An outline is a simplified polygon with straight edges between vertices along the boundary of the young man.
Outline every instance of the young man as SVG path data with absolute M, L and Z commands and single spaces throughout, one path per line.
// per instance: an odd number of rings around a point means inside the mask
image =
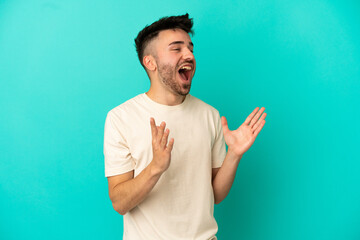
M 144 28 L 138 35 L 135 41 L 139 59 L 151 81 L 149 92 L 140 94 L 111 110 L 106 117 L 104 142 L 105 174 L 108 179 L 109 195 L 114 209 L 124 217 L 124 240 L 161 239 L 167 240 L 188 239 L 215 239 L 218 227 L 213 215 L 214 203 L 218 204 L 226 197 L 233 183 L 237 167 L 242 156 L 251 146 L 264 125 L 266 115 L 263 108 L 254 110 L 237 130 L 230 132 L 225 117 L 220 118 L 219 111 L 188 93 L 190 89 L 196 66 L 193 50 L 194 45 L 189 35 L 192 31 L 193 21 L 186 15 L 163 18 Z M 228 146 L 228 151 L 226 154 L 225 141 Z

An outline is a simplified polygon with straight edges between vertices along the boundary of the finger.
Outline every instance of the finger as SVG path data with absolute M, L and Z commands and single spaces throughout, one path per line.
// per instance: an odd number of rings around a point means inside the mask
M 156 139 L 157 133 L 157 129 L 154 118 L 151 117 L 150 119 L 151 131 L 152 135 L 152 139 Z
M 258 120 L 261 114 L 264 112 L 265 108 L 263 106 L 256 114 L 251 121 L 249 125 L 249 126 L 253 127 L 253 126 Z
M 256 107 L 253 111 L 246 119 L 244 123 L 247 125 L 249 125 L 249 124 L 251 120 L 258 110 L 258 107 Z
M 168 129 L 167 128 L 164 132 L 164 134 L 161 141 L 161 147 L 163 148 L 165 147 L 167 143 L 170 130 Z
M 255 131 L 254 133 L 254 137 L 256 138 L 261 130 L 265 124 L 265 120 L 262 120 L 261 124 L 260 125 Z
M 167 151 L 170 152 L 172 151 L 174 143 L 174 138 L 171 138 L 169 141 L 168 146 L 166 148 Z
M 160 127 L 158 129 L 157 142 L 160 143 L 163 136 L 164 131 L 166 124 L 165 122 L 161 122 Z
M 256 123 L 253 127 L 253 129 L 252 127 L 253 133 L 258 127 L 261 123 L 263 119 L 264 120 L 266 118 L 267 114 L 264 112 L 261 117 Z
M 226 120 L 225 116 L 222 116 L 221 118 L 221 122 L 223 130 L 223 134 L 225 134 L 230 131 L 228 127 L 227 118 Z

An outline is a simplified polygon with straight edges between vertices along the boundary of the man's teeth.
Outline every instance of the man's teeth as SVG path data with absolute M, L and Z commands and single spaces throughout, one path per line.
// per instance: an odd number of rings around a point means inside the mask
M 184 66 L 180 68 L 186 70 L 191 70 L 193 68 L 190 66 Z

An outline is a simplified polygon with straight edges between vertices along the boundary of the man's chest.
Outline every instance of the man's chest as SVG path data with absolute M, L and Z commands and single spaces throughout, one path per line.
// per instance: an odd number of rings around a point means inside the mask
M 150 117 L 154 117 L 156 125 L 159 126 L 162 121 L 166 122 L 166 126 L 170 131 L 168 139 L 174 138 L 174 145 L 171 157 L 172 167 L 184 168 L 184 166 L 198 165 L 202 163 L 203 159 L 209 159 L 209 153 L 211 157 L 211 151 L 215 136 L 215 126 L 211 118 L 203 114 L 180 114 L 176 113 L 172 114 L 164 114 L 148 113 L 141 116 L 133 116 L 131 119 L 131 123 L 127 127 L 127 139 L 131 154 L 136 166 L 135 169 L 135 175 L 143 170 L 152 160 L 152 137 L 150 123 Z

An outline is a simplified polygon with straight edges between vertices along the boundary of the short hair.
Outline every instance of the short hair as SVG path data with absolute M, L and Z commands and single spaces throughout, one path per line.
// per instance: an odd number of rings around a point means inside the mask
M 146 70 L 142 60 L 144 56 L 145 49 L 151 40 L 158 36 L 158 33 L 163 30 L 174 29 L 178 28 L 184 30 L 187 34 L 191 33 L 193 36 L 194 32 L 192 29 L 193 23 L 193 19 L 189 17 L 188 13 L 184 14 L 186 15 L 173 16 L 160 18 L 159 20 L 151 24 L 146 26 L 145 28 L 140 31 L 135 39 L 135 44 L 138 57 L 141 64 L 144 68 Z

